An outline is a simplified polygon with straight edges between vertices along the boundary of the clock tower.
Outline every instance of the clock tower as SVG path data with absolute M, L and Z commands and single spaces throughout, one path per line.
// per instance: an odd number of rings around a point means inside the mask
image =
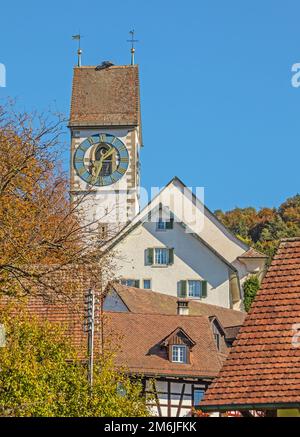
M 119 227 L 131 220 L 139 211 L 139 198 L 140 170 L 139 158 L 142 141 L 138 65 L 115 66 L 108 62 L 104 62 L 99 66 L 81 66 L 74 69 L 69 127 L 71 134 L 71 162 L 70 187 L 72 200 L 79 202 L 85 223 L 108 224 Z

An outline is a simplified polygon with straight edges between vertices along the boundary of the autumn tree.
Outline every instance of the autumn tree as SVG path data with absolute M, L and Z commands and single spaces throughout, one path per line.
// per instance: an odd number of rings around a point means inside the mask
M 0 295 L 21 295 L 33 293 L 37 289 L 47 294 L 49 285 L 43 281 L 45 274 L 71 264 L 93 264 L 93 272 L 95 264 L 101 265 L 101 247 L 106 242 L 100 239 L 94 240 L 85 238 L 87 228 L 90 224 L 83 225 L 79 213 L 83 198 L 70 203 L 68 179 L 59 169 L 57 164 L 62 143 L 62 134 L 65 121 L 59 116 L 52 115 L 49 117 L 16 112 L 13 105 L 0 106 Z M 60 291 L 59 283 L 53 288 L 56 292 Z
M 300 194 L 296 195 L 288 199 L 277 208 L 262 208 L 258 210 L 252 207 L 244 208 L 236 208 L 230 211 L 224 212 L 220 210 L 215 212 L 220 221 L 245 242 L 253 246 L 257 249 L 267 254 L 271 258 L 274 254 L 280 239 L 300 236 Z

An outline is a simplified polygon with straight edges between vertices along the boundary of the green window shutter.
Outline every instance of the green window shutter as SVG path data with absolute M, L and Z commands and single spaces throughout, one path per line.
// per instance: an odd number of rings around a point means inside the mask
M 185 298 L 187 297 L 187 282 L 186 280 L 183 280 L 179 281 L 179 284 L 178 297 Z
M 173 229 L 174 218 L 170 218 L 170 221 L 167 221 L 166 224 L 166 229 Z
M 171 211 L 170 213 L 170 217 L 169 221 L 166 221 L 166 229 L 173 229 L 174 225 L 174 215 Z
M 134 287 L 136 288 L 140 288 L 140 280 L 135 280 L 134 283 Z
M 168 258 L 168 264 L 173 264 L 174 262 L 174 249 L 172 248 L 169 249 Z
M 203 298 L 207 297 L 207 281 L 202 281 L 201 297 Z
M 148 248 L 146 251 L 146 261 L 147 265 L 153 265 L 154 249 L 152 248 Z

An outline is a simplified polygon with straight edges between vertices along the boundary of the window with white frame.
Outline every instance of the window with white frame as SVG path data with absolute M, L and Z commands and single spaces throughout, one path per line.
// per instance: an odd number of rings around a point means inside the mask
M 201 293 L 202 283 L 200 280 L 188 280 L 188 297 L 193 298 L 199 298 L 201 297 Z
M 207 281 L 201 280 L 182 280 L 178 282 L 178 297 L 195 299 L 199 299 L 206 298 L 207 296 Z
M 155 255 L 154 259 L 154 263 L 158 265 L 167 265 L 169 261 L 168 257 L 169 253 L 169 250 L 166 248 L 155 248 L 154 251 L 154 255 Z
M 186 363 L 187 361 L 187 355 L 186 346 L 184 345 L 173 345 L 172 348 L 172 362 L 181 363 Z
M 163 266 L 170 265 L 174 263 L 174 249 L 172 248 L 148 248 L 145 252 L 145 263 L 146 265 L 159 266 Z

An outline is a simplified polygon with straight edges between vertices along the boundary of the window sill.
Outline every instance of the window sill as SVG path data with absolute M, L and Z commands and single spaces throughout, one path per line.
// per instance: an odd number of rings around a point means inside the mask
M 153 268 L 167 268 L 171 266 L 171 264 L 154 264 L 150 266 Z

